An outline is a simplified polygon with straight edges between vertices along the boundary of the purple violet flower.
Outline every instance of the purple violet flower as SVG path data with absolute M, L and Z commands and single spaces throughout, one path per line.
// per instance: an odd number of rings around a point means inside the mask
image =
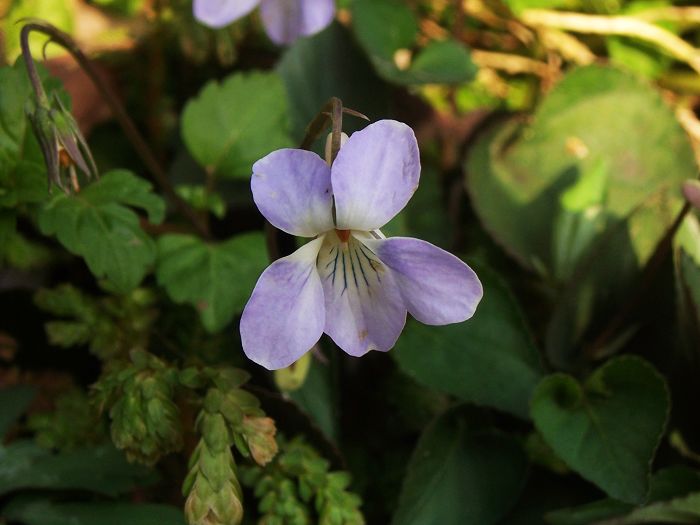
M 314 34 L 322 30 L 332 22 L 335 14 L 335 5 L 334 0 L 194 0 L 193 9 L 195 18 L 206 25 L 215 28 L 221 28 L 246 15 L 259 5 L 262 22 L 270 39 L 278 45 L 286 45 L 290 44 L 300 37 Z
M 280 149 L 254 163 L 251 186 L 255 202 L 263 215 L 276 227 L 292 235 L 315 238 L 295 252 L 272 263 L 261 275 L 242 315 L 240 327 L 243 349 L 249 358 L 268 369 L 279 369 L 290 365 L 310 349 L 325 331 L 339 347 L 352 356 L 361 356 L 371 350 L 388 351 L 394 346 L 405 324 L 407 312 L 424 324 L 441 325 L 464 321 L 472 316 L 483 294 L 481 283 L 473 270 L 455 256 L 425 241 L 401 237 L 387 238 L 378 230 L 404 208 L 417 187 L 420 173 L 419 151 L 414 133 L 407 125 L 393 120 L 381 120 L 354 134 L 345 141 L 331 167 L 315 153 L 297 149 Z

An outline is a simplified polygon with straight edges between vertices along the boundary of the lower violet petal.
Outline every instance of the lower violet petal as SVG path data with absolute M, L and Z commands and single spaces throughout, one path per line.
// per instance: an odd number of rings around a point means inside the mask
M 271 40 L 277 44 L 286 45 L 293 43 L 298 38 L 311 35 L 321 31 L 331 23 L 335 14 L 335 0 L 262 0 L 261 7 L 261 17 L 267 33 Z
M 318 264 L 324 290 L 326 313 L 325 331 L 342 350 L 353 356 L 361 356 L 371 350 L 388 351 L 393 347 L 405 324 L 406 318 L 406 309 L 397 285 L 388 269 L 359 241 L 351 236 L 346 243 L 340 243 L 335 233 L 329 233 L 319 255 Z
M 268 369 L 272 370 L 286 367 L 296 361 L 317 342 L 323 331 L 325 320 L 323 290 L 316 266 L 316 259 L 324 237 L 319 237 L 300 248 L 291 255 L 275 261 L 261 275 L 241 317 L 240 330 L 243 349 L 245 353 L 251 360 Z
M 364 242 L 385 265 L 389 267 L 396 280 L 407 308 L 413 317 L 426 324 L 441 325 L 459 322 L 469 319 L 474 313 L 483 295 L 482 285 L 474 271 L 457 257 L 425 241 L 412 238 L 395 237 L 383 240 L 368 240 Z

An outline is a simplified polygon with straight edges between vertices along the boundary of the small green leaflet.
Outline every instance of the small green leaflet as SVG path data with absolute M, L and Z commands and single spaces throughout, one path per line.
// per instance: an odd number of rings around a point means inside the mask
M 242 310 L 259 276 L 267 264 L 267 256 L 263 235 L 257 232 L 240 235 L 221 243 L 208 243 L 194 236 L 175 234 L 162 236 L 158 241 L 158 261 L 156 272 L 158 283 L 164 286 L 172 300 L 178 303 L 189 303 L 197 309 L 204 327 L 212 333 L 220 330 L 231 321 L 234 315 Z
M 43 234 L 54 235 L 72 253 L 83 257 L 93 274 L 99 278 L 107 278 L 118 292 L 128 292 L 139 284 L 154 261 L 156 254 L 155 242 L 140 228 L 139 217 L 130 207 L 140 208 L 147 212 L 149 221 L 155 224 L 162 222 L 165 211 L 165 203 L 160 197 L 152 192 L 150 183 L 125 170 L 116 170 L 107 173 L 97 181 L 84 188 L 80 193 L 73 195 L 57 192 L 39 213 L 39 225 Z

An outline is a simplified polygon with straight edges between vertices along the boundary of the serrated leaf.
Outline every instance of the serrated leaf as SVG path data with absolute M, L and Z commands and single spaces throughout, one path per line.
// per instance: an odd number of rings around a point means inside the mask
M 109 496 L 115 496 L 136 487 L 152 483 L 154 479 L 152 472 L 145 467 L 128 464 L 122 453 L 110 445 L 83 448 L 72 452 L 54 454 L 32 442 L 18 441 L 0 449 L 0 494 L 5 494 L 15 490 L 31 488 L 52 489 L 77 489 L 90 491 Z
M 196 237 L 187 235 L 165 235 L 158 240 L 158 259 L 156 274 L 159 284 L 164 286 L 172 300 L 178 303 L 189 303 L 197 309 L 203 324 L 208 331 L 215 332 L 223 328 L 246 303 L 258 277 L 267 264 L 267 258 L 263 236 L 257 232 L 238 236 L 221 243 L 208 243 Z
M 193 157 L 205 168 L 215 174 L 223 177 L 248 178 L 252 172 L 252 163 L 274 150 L 291 146 L 288 130 L 287 101 L 284 86 L 276 73 L 234 73 L 221 82 L 212 81 L 205 85 L 196 98 L 189 101 L 185 107 L 182 116 L 182 137 Z
M 397 509 L 391 523 L 395 525 L 459 525 L 470 524 L 489 525 L 497 523 L 505 514 L 517 498 L 524 484 L 527 468 L 527 461 L 524 453 L 515 440 L 480 425 L 469 412 L 462 414 L 456 411 L 452 411 L 440 417 L 425 430 L 418 443 L 409 462 Z
M 535 425 L 549 445 L 568 466 L 599 487 L 612 497 L 628 503 L 642 504 L 647 497 L 651 462 L 664 430 L 670 406 L 669 395 L 664 378 L 647 362 L 638 357 L 626 356 L 611 360 L 594 372 L 583 385 L 570 376 L 560 373 L 547 376 L 537 387 L 531 400 L 531 412 Z
M 484 297 L 473 318 L 466 322 L 444 326 L 427 326 L 414 321 L 409 322 L 392 353 L 402 370 L 422 384 L 454 395 L 463 400 L 504 410 L 524 418 L 528 417 L 528 401 L 532 392 L 542 377 L 543 371 L 538 352 L 529 333 L 517 304 L 505 285 L 493 271 L 477 265 L 477 272 L 484 287 Z
M 156 256 L 155 242 L 141 229 L 138 215 L 128 207 L 137 207 L 146 211 L 151 222 L 158 223 L 163 219 L 165 208 L 163 200 L 151 191 L 151 184 L 124 170 L 115 170 L 108 173 L 76 194 L 57 193 L 39 212 L 39 225 L 43 234 L 57 236 L 58 240 L 72 253 L 83 257 L 95 277 L 110 279 L 117 291 L 126 292 L 136 287 L 142 280 Z
M 140 504 L 116 502 L 80 503 L 57 503 L 49 500 L 21 498 L 11 501 L 1 514 L 8 519 L 21 522 L 27 525 L 122 525 L 126 524 L 133 525 L 185 525 L 184 515 L 180 509 L 173 506 L 154 504 Z

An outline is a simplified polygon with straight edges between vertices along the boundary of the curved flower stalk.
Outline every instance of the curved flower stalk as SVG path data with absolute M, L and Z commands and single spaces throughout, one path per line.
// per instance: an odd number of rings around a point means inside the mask
M 303 36 L 308 36 L 321 31 L 331 23 L 335 14 L 335 7 L 334 0 L 194 0 L 193 9 L 195 18 L 201 22 L 213 28 L 221 28 L 245 16 L 259 5 L 261 18 L 266 31 L 271 40 L 279 45 L 288 45 Z
M 244 352 L 252 360 L 269 369 L 283 368 L 297 360 L 315 344 L 325 331 L 343 351 L 353 356 L 361 356 L 371 350 L 388 351 L 394 346 L 405 324 L 407 312 L 423 323 L 437 325 L 461 322 L 472 316 L 482 296 L 482 286 L 475 273 L 458 258 L 425 241 L 403 237 L 387 238 L 378 230 L 404 208 L 417 187 L 420 173 L 418 146 L 412 130 L 402 122 L 383 120 L 370 125 L 346 139 L 331 167 L 312 151 L 284 149 L 273 152 L 254 164 L 251 187 L 256 204 L 264 216 L 276 227 L 292 235 L 315 238 L 295 252 L 272 263 L 261 275 L 242 315 L 240 330 Z

